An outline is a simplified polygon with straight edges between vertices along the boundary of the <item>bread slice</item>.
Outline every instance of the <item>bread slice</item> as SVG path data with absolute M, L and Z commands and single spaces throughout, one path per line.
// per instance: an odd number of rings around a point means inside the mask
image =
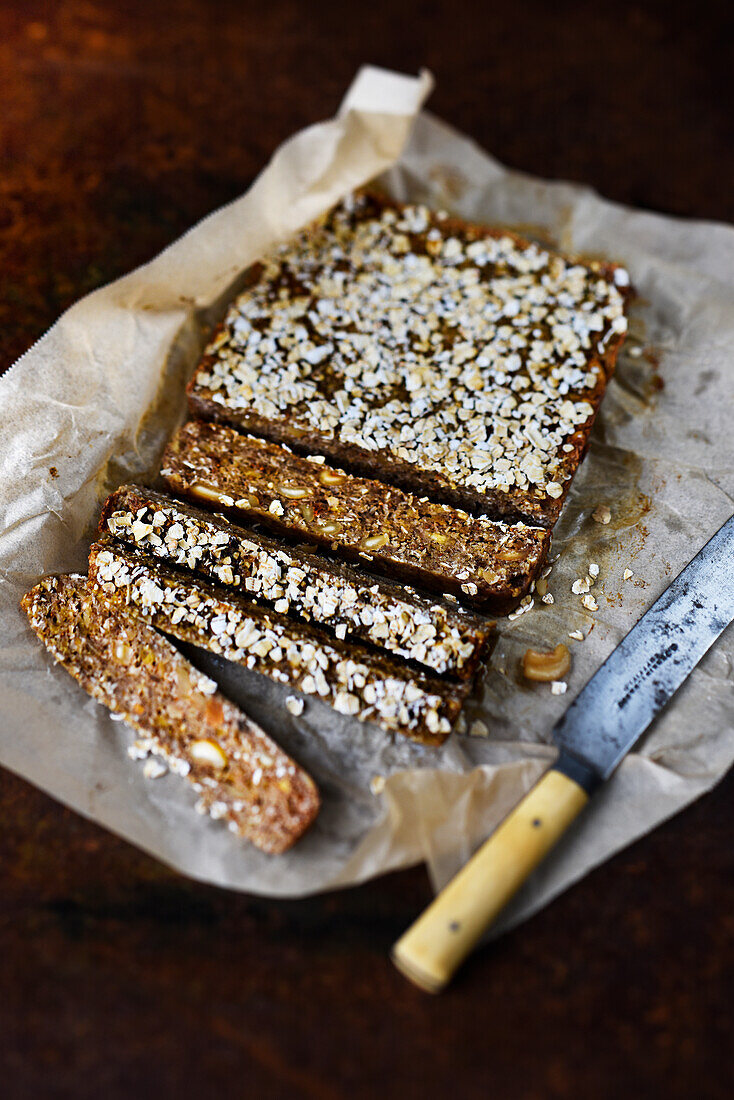
M 24 596 L 21 604 L 35 633 L 49 651 L 92 697 L 120 715 L 142 735 L 144 748 L 164 758 L 173 772 L 186 778 L 201 795 L 197 809 L 227 821 L 230 829 L 267 853 L 282 853 L 293 845 L 316 818 L 320 801 L 315 784 L 257 725 L 217 691 L 215 683 L 192 666 L 165 638 L 119 603 L 109 604 L 98 590 L 92 597 L 82 577 L 50 576 Z
M 385 654 L 337 641 L 323 631 L 162 566 L 137 550 L 109 542 L 92 546 L 89 561 L 90 591 L 100 593 L 106 602 L 125 607 L 171 637 L 200 646 L 303 693 L 320 697 L 341 713 L 376 722 L 384 728 L 428 744 L 441 744 L 450 733 L 468 689 L 462 685 L 430 677 Z
M 363 574 L 353 568 L 294 547 L 285 546 L 259 532 L 243 530 L 218 517 L 150 489 L 127 484 L 116 491 L 104 502 L 99 533 L 135 546 L 167 564 L 184 569 L 272 605 L 278 612 L 291 614 L 329 629 L 341 640 L 364 642 L 417 662 L 437 673 L 471 680 L 492 634 L 494 623 L 440 601 L 425 599 L 411 589 Z
M 469 224 L 418 205 L 401 205 L 376 195 L 351 196 L 251 270 L 248 287 L 231 305 L 222 326 L 214 335 L 188 388 L 192 414 L 223 421 L 306 454 L 319 453 L 344 468 L 474 511 L 553 526 L 580 461 L 627 326 L 625 307 L 631 291 L 628 273 L 617 264 L 582 260 L 547 250 L 508 231 Z
M 248 523 L 260 522 L 292 539 L 305 539 L 343 558 L 368 563 L 377 571 L 430 590 L 455 595 L 469 605 L 496 615 L 512 611 L 527 594 L 549 548 L 550 532 L 521 523 L 507 524 L 473 516 L 449 505 L 439 504 L 376 481 L 347 474 L 320 460 L 293 454 L 289 448 L 248 436 L 222 424 L 193 421 L 181 426 L 167 447 L 160 472 L 170 489 L 200 503 L 215 504 Z

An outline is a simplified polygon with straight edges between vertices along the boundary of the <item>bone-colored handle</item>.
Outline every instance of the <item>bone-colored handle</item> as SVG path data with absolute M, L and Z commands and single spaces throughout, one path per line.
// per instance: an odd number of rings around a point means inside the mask
M 561 772 L 551 768 L 504 820 L 492 835 L 395 945 L 392 954 L 393 962 L 408 978 L 425 991 L 438 992 L 444 987 L 486 929 L 509 901 L 532 871 L 561 837 L 589 800 L 587 790 Z

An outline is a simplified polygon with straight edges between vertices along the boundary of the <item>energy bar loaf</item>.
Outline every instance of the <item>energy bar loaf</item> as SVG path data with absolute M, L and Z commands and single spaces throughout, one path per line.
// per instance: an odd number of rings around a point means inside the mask
M 319 696 L 341 713 L 376 723 L 426 744 L 439 744 L 449 735 L 467 691 L 466 686 L 429 677 L 386 655 L 337 641 L 318 628 L 297 621 L 202 582 L 178 574 L 154 562 L 136 549 L 105 543 L 92 546 L 89 563 L 90 589 L 102 593 L 106 601 L 129 609 L 172 637 L 207 649 L 307 695 Z
M 455 595 L 473 607 L 498 615 L 511 611 L 523 600 L 543 563 L 551 537 L 547 530 L 519 523 L 509 524 L 472 516 L 452 506 L 432 502 L 374 480 L 352 476 L 326 464 L 322 458 L 296 455 L 287 447 L 245 435 L 223 424 L 194 421 L 182 425 L 169 444 L 162 460 L 161 475 L 172 490 L 198 502 L 218 504 L 233 515 L 264 524 L 290 538 L 305 539 L 344 558 L 373 563 L 375 569 L 431 590 Z
M 244 531 L 226 520 L 149 489 L 131 485 L 116 490 L 104 504 L 99 533 L 133 545 L 168 564 L 183 568 L 270 604 L 279 612 L 293 614 L 333 630 L 337 638 L 366 642 L 426 666 L 436 673 L 471 679 L 491 636 L 494 623 L 445 604 L 425 599 L 412 590 L 364 575 L 341 563 L 283 545 L 258 532 Z
M 471 510 L 553 526 L 572 479 L 586 449 L 589 434 L 627 328 L 625 306 L 631 294 L 629 275 L 618 265 L 563 256 L 506 231 L 469 224 L 417 205 L 401 205 L 374 195 L 351 196 L 251 270 L 248 288 L 235 300 L 208 347 L 188 389 L 194 415 L 221 420 L 307 453 L 319 453 L 347 468 Z
M 320 801 L 314 782 L 262 730 L 217 691 L 215 683 L 192 666 L 168 641 L 118 603 L 110 605 L 99 591 L 90 596 L 83 578 L 66 576 L 48 577 L 23 597 L 22 605 L 36 634 L 49 651 L 91 696 L 122 717 L 142 735 L 142 747 L 164 758 L 173 772 L 186 778 L 201 795 L 197 809 L 227 821 L 230 829 L 268 853 L 281 853 L 293 845 L 316 817 Z

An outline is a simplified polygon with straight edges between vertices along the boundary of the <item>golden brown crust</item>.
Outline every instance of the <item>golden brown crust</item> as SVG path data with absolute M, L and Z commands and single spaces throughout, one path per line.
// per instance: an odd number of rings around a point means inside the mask
M 91 596 L 82 577 L 48 576 L 22 598 L 21 605 L 41 642 L 91 696 L 122 717 L 142 735 L 142 749 L 162 756 L 174 772 L 185 777 L 201 795 L 198 808 L 228 822 L 230 829 L 270 854 L 282 853 L 292 846 L 313 822 L 319 810 L 319 796 L 313 781 L 258 726 L 215 690 L 215 684 L 191 665 L 175 648 L 152 628 L 120 606 L 110 605 L 99 592 Z
M 320 461 L 293 454 L 288 448 L 243 435 L 228 426 L 195 420 L 182 426 L 170 442 L 162 460 L 161 475 L 172 490 L 200 503 L 214 504 L 249 522 L 260 522 L 289 537 L 309 540 L 339 556 L 356 561 L 368 561 L 375 570 L 398 577 L 431 590 L 455 595 L 467 604 L 496 615 L 511 612 L 525 598 L 547 552 L 550 536 L 546 529 L 500 523 L 418 497 L 378 481 L 351 476 Z

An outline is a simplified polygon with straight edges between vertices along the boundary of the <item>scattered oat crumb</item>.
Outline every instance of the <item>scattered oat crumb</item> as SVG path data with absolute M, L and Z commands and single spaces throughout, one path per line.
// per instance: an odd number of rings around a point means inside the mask
M 590 611 L 598 611 L 598 603 L 592 595 L 588 594 L 582 597 L 582 603 L 585 608 Z
M 507 617 L 509 621 L 513 621 L 525 613 L 530 611 L 534 605 L 534 601 L 533 597 L 528 595 L 524 597 L 517 609 Z
M 285 703 L 286 707 L 292 715 L 299 716 L 304 711 L 304 700 L 295 696 L 287 696 Z
M 168 769 L 166 765 L 159 760 L 152 757 L 146 760 L 143 769 L 143 774 L 146 779 L 156 779 L 167 773 Z
M 584 641 L 584 634 L 579 630 L 569 631 L 568 636 L 571 638 L 578 641 Z
M 592 518 L 598 523 L 606 525 L 610 523 L 611 519 L 611 512 L 608 506 L 604 505 L 600 505 L 592 512 Z
M 554 599 L 553 595 L 549 592 L 541 597 L 541 602 L 547 605 L 551 605 L 554 603 Z
M 373 795 L 376 796 L 380 795 L 383 791 L 385 787 L 386 781 L 385 777 L 381 775 L 374 775 L 370 781 L 370 789 Z
M 628 353 L 630 357 L 637 358 L 642 356 L 643 350 L 641 346 L 637 345 L 634 345 L 629 348 Z
M 591 577 L 595 578 L 599 576 L 600 569 L 598 563 L 591 562 L 588 568 L 588 572 Z
M 485 723 L 480 719 L 475 719 L 472 723 L 469 731 L 471 736 L 484 737 L 489 737 L 489 730 Z
M 633 571 L 629 568 L 625 568 L 623 575 L 623 580 L 626 581 L 631 579 L 634 575 Z
M 551 693 L 554 695 L 561 695 L 566 693 L 568 684 L 564 681 L 553 681 L 551 684 Z
M 590 577 L 574 581 L 571 588 L 572 593 L 576 595 L 580 595 L 588 592 L 590 587 Z

